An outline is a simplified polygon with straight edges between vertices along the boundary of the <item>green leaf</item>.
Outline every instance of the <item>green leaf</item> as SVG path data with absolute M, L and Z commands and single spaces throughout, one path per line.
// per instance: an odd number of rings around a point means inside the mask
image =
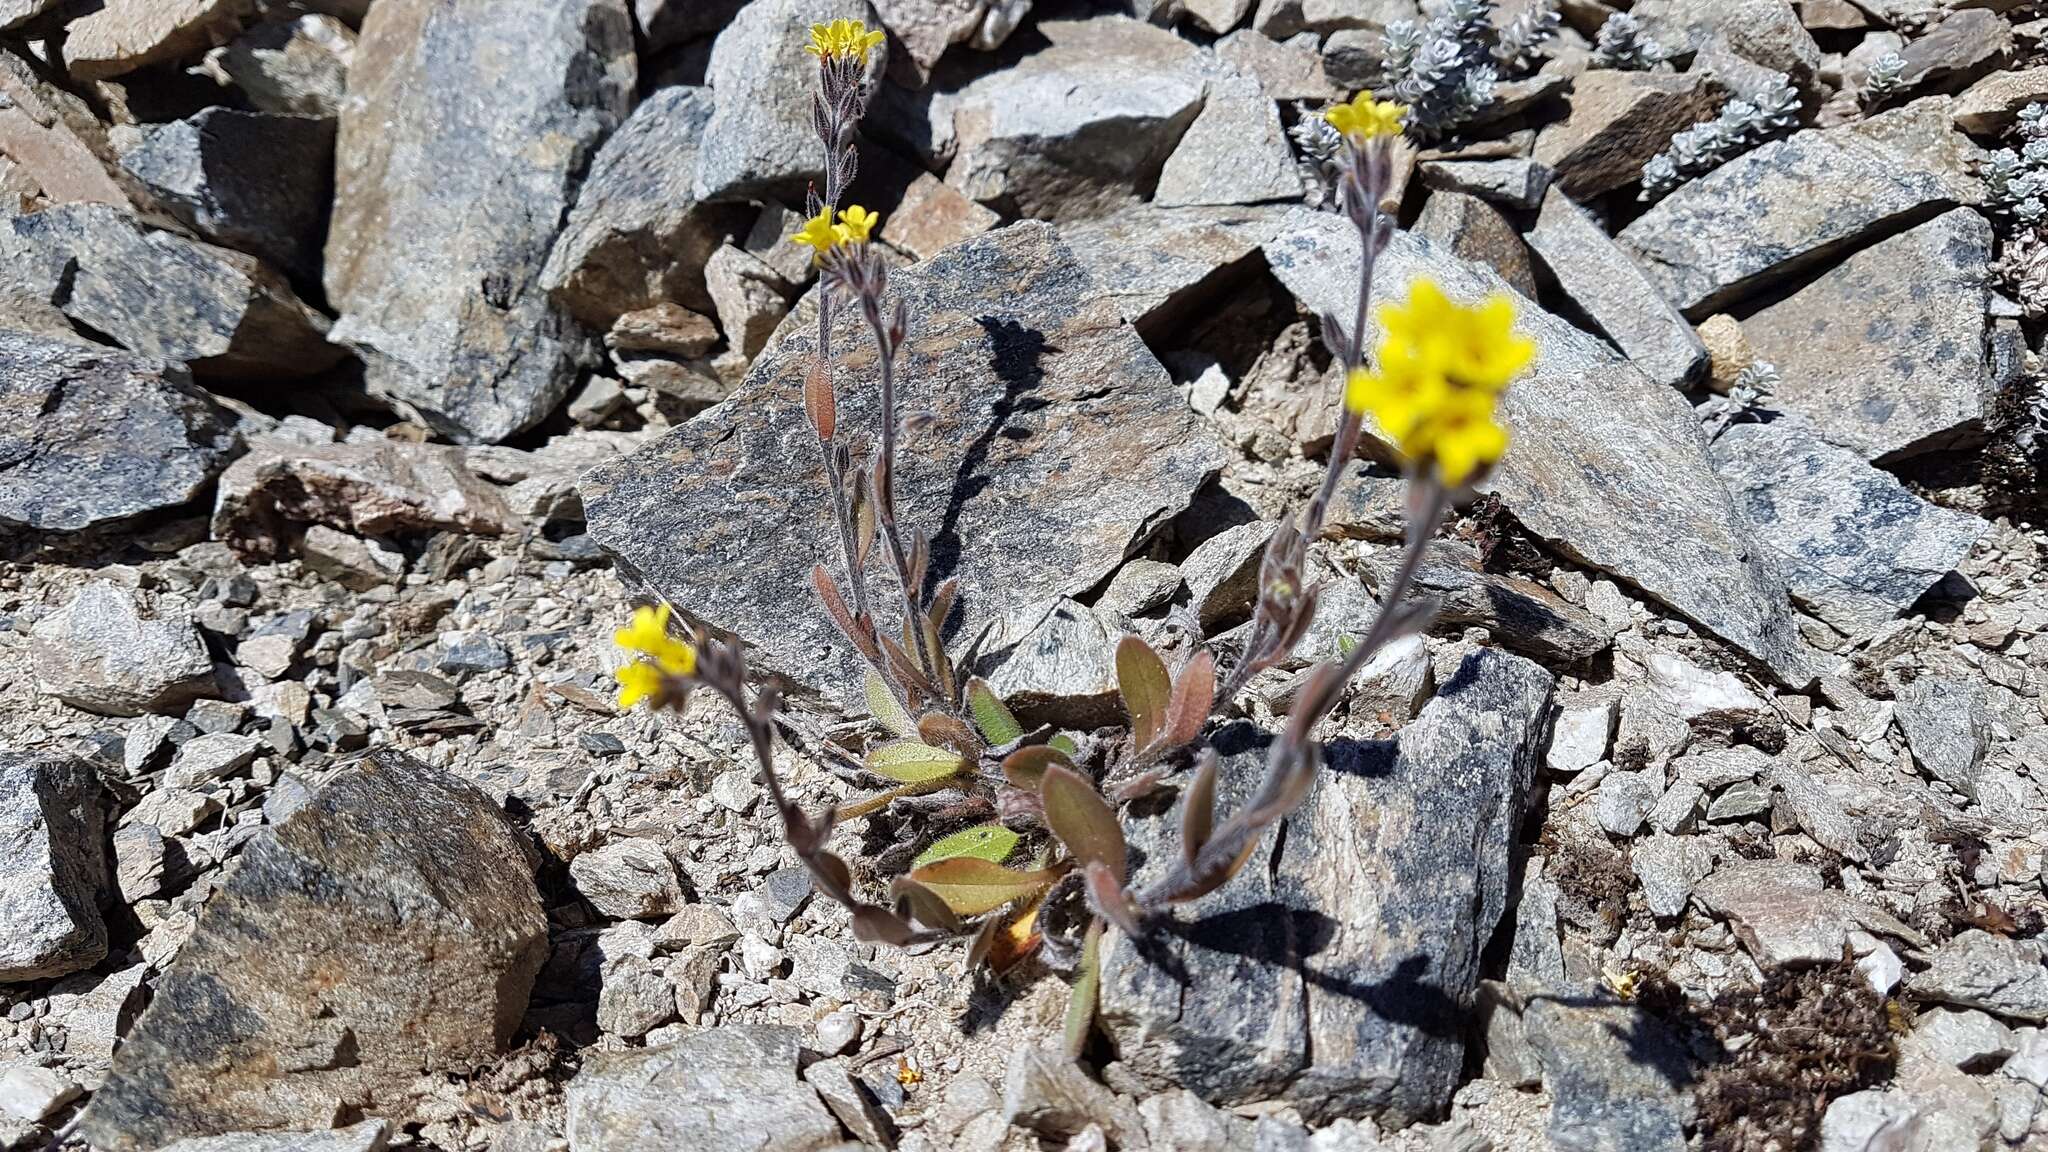
M 975 723 L 986 743 L 992 747 L 1000 747 L 1019 739 L 1023 733 L 1020 723 L 985 681 L 976 677 L 968 684 L 967 695 Z
M 1045 769 L 1041 785 L 1041 797 L 1047 824 L 1072 856 L 1081 863 L 1098 862 L 1104 865 L 1119 884 L 1127 876 L 1127 850 L 1115 811 L 1094 787 L 1074 771 L 1056 764 Z
M 1134 748 L 1146 748 L 1162 728 L 1172 692 L 1172 683 L 1166 666 L 1154 650 L 1142 639 L 1134 635 L 1127 635 L 1118 644 L 1114 655 L 1119 690 L 1131 719 Z
M 947 749 L 936 748 L 913 741 L 899 741 L 886 744 L 870 752 L 866 761 L 866 767 L 880 775 L 905 783 L 920 783 L 943 779 L 958 773 L 963 762 L 958 753 Z
M 1063 732 L 1053 735 L 1047 742 L 1048 746 L 1060 751 L 1070 762 L 1079 756 L 1079 750 L 1076 741 L 1068 734 Z
M 1337 638 L 1337 645 L 1339 650 L 1340 658 L 1347 659 L 1351 656 L 1360 642 L 1359 638 L 1348 634 L 1340 634 Z
M 1102 921 L 1092 917 L 1084 937 L 1078 977 L 1071 990 L 1064 1025 L 1064 1047 L 1069 1060 L 1079 1060 L 1085 1047 L 1097 1009 L 1100 979 L 1100 940 L 1102 933 Z
M 955 914 L 962 916 L 976 916 L 1015 900 L 1031 895 L 1049 886 L 1060 874 L 1056 871 L 1017 872 L 975 857 L 959 856 L 913 870 L 909 878 L 939 896 Z
M 913 738 L 916 734 L 915 722 L 879 675 L 871 668 L 865 672 L 864 683 L 866 702 L 872 715 L 887 730 L 894 735 L 902 738 Z
M 1021 838 L 1019 834 L 998 824 L 986 824 L 967 829 L 938 840 L 915 858 L 912 866 L 917 869 L 942 860 L 961 857 L 971 857 L 998 864 L 1002 863 L 1014 850 Z

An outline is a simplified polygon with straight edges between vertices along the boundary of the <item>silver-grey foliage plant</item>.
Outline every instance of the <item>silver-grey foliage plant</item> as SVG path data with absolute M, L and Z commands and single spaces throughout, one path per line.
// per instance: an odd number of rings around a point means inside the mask
M 1647 202 L 1660 199 L 1690 179 L 1714 169 L 1761 144 L 1796 130 L 1800 124 L 1800 98 L 1781 74 L 1775 84 L 1746 99 L 1729 100 L 1716 117 L 1675 134 L 1666 150 L 1644 164 L 1639 199 Z
M 2031 317 L 2048 316 L 2048 104 L 2034 103 L 2021 110 L 2015 129 L 2014 145 L 1990 152 L 1983 163 L 1982 174 L 1989 196 L 1989 206 L 2001 226 L 2002 252 L 1993 269 Z
M 1495 26 L 1493 0 L 1443 0 L 1425 22 L 1401 20 L 1388 25 L 1382 43 L 1383 69 L 1382 94 L 1409 107 L 1408 130 L 1421 140 L 1435 140 L 1452 132 L 1493 101 L 1495 85 L 1502 75 L 1527 73 L 1539 64 L 1543 48 L 1555 37 L 1560 23 L 1555 0 L 1533 0 L 1502 27 Z
M 1610 15 L 1598 30 L 1591 62 L 1595 67 L 1631 71 L 1649 71 L 1665 63 L 1669 55 L 1668 50 L 1644 32 L 1637 18 L 1626 12 L 1617 12 Z

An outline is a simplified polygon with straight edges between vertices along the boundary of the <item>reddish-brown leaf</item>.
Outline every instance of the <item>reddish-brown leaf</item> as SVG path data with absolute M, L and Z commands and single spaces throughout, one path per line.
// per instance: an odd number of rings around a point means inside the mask
M 1197 653 L 1183 669 L 1174 689 L 1165 717 L 1165 732 L 1161 752 L 1176 749 L 1193 742 L 1200 733 L 1213 704 L 1215 689 L 1215 663 L 1210 653 L 1205 650 Z
M 1118 644 L 1114 655 L 1119 690 L 1132 722 L 1133 748 L 1142 750 L 1149 747 L 1162 728 L 1172 692 L 1172 684 L 1163 661 L 1144 640 L 1134 635 L 1126 635 Z
M 1002 769 L 1007 780 L 1014 786 L 1036 794 L 1039 790 L 1045 770 L 1054 765 L 1071 767 L 1071 760 L 1065 753 L 1049 745 L 1030 745 L 1017 750 L 1004 759 Z
M 814 361 L 806 374 L 804 386 L 804 401 L 806 413 L 821 439 L 831 440 L 836 432 L 836 401 L 829 372 L 822 363 Z
M 816 565 L 812 571 L 812 582 L 822 601 L 828 616 L 845 637 L 872 663 L 880 663 L 881 655 L 866 629 L 862 628 L 846 604 L 832 578 L 823 565 Z
M 1208 841 L 1213 829 L 1215 789 L 1219 767 L 1219 757 L 1214 748 L 1204 750 L 1196 775 L 1183 797 L 1182 834 L 1184 859 L 1191 867 L 1202 848 Z
M 1094 862 L 1102 864 L 1121 883 L 1127 872 L 1127 850 L 1115 811 L 1091 784 L 1072 770 L 1058 765 L 1047 765 L 1039 788 L 1047 824 L 1072 856 L 1083 864 Z
M 951 933 L 958 933 L 963 925 L 946 902 L 935 892 L 907 876 L 901 876 L 891 883 L 891 894 L 898 899 L 914 920 L 925 925 Z

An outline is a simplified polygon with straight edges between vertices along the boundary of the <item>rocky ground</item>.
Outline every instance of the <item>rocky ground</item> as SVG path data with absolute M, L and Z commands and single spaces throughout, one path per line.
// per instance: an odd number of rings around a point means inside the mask
M 2048 1149 L 2048 576 L 2043 575 L 2048 208 L 2048 15 L 2033 4 L 1879 0 L 1568 0 L 1558 8 L 1311 0 L 0 0 L 0 1143 L 9 1148 L 257 1150 L 1077 1149 L 1362 1152 Z M 1265 541 L 1316 485 L 1335 418 L 1319 316 L 1350 313 L 1357 241 L 1323 203 L 1313 109 L 1368 85 L 1415 105 L 1380 291 L 1429 275 L 1458 297 L 1513 290 L 1539 356 L 1508 396 L 1509 456 L 1437 544 L 1420 582 L 1445 603 L 1433 632 L 1373 660 L 1326 727 L 1328 767 L 1260 861 L 1145 947 L 1111 936 L 1096 1034 L 1079 1066 L 1056 1052 L 1068 981 L 1041 955 L 977 977 L 957 944 L 900 951 L 860 944 L 784 845 L 735 718 L 707 697 L 679 715 L 615 709 L 612 630 L 651 596 L 739 634 L 791 684 L 784 776 L 811 811 L 873 793 L 854 662 L 819 613 L 807 573 L 836 556 L 799 392 L 817 339 L 813 269 L 788 239 L 817 168 L 805 29 L 841 17 L 890 32 L 850 199 L 875 208 L 910 322 L 902 505 L 963 591 L 950 636 L 1027 720 L 1083 730 L 1123 721 L 1109 652 L 1120 634 L 1236 658 Z M 1387 449 L 1369 443 L 1313 556 L 1327 593 L 1300 660 L 1255 679 L 1242 712 L 1213 730 L 1227 800 L 1243 796 L 1307 668 L 1363 630 L 1398 553 L 1402 490 Z M 943 825 L 893 812 L 846 822 L 835 842 L 872 893 Z M 1142 877 L 1170 853 L 1177 778 L 1124 813 Z M 872 357 L 842 316 L 841 420 L 872 423 Z

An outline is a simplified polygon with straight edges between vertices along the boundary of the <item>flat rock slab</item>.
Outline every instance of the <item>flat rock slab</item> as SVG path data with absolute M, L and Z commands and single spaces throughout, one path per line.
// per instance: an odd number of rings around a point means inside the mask
M 220 478 L 212 521 L 212 536 L 249 555 L 280 556 L 304 524 L 318 524 L 365 535 L 407 535 L 449 530 L 473 534 L 498 534 L 509 530 L 516 521 L 500 493 L 469 470 L 459 450 L 445 446 L 391 441 L 308 445 L 260 437 Z
M 306 282 L 317 282 L 327 214 L 332 194 L 332 166 L 335 132 L 333 120 L 312 116 L 273 114 L 212 107 L 189 118 L 158 126 L 121 159 L 124 167 L 144 183 L 179 219 L 210 241 L 254 255 Z
M 1061 235 L 1101 289 L 1114 297 L 1121 313 L 1145 334 L 1168 333 L 1193 316 L 1194 312 L 1257 268 L 1259 248 L 1276 234 L 1287 212 L 1273 207 L 1196 207 L 1173 209 L 1134 204 L 1106 216 L 1062 225 Z
M 1938 174 L 1916 169 L 1902 154 L 1849 130 L 1805 130 L 1787 139 L 1767 143 L 1678 188 L 1622 230 L 1615 239 L 1636 256 L 1666 299 L 1695 321 L 1722 310 L 1771 283 L 1817 265 L 1880 230 L 1932 214 L 1955 200 L 1955 185 Z
M 232 0 L 108 0 L 103 5 L 68 24 L 63 45 L 64 66 L 71 76 L 80 81 L 100 80 L 124 74 L 146 66 L 201 53 L 213 43 L 228 38 L 239 26 L 244 6 Z
M 343 1109 L 404 1118 L 426 1078 L 471 1072 L 492 1060 L 513 1035 L 549 945 L 527 841 L 494 802 L 475 787 L 395 751 L 379 750 L 343 769 L 281 823 L 257 833 L 211 899 L 90 1104 L 80 1132 L 108 1152 L 135 1152 L 181 1138 L 263 1128 L 320 1128 Z
M 232 415 L 192 382 L 183 370 L 164 361 L 64 340 L 0 330 L 0 453 L 0 527 L 66 532 L 111 523 L 192 500 L 226 466 L 239 446 Z
M 1105 958 L 1100 1015 L 1127 1073 L 1160 1090 L 1183 1086 L 1220 1106 L 1283 1097 L 1312 1119 L 1373 1114 L 1396 1126 L 1438 1115 L 1454 1089 L 1463 1060 L 1466 1017 L 1480 974 L 1480 957 L 1506 906 L 1512 846 L 1545 732 L 1554 677 L 1530 661 L 1488 648 L 1469 656 L 1395 742 L 1339 742 L 1326 747 L 1326 762 L 1303 809 L 1290 818 L 1278 861 L 1247 869 L 1222 889 L 1176 910 L 1142 947 L 1118 934 Z M 1242 722 L 1217 733 L 1226 761 L 1219 780 L 1219 813 L 1234 811 L 1264 772 L 1268 739 Z M 1132 842 L 1146 856 L 1135 884 L 1143 889 L 1179 849 L 1179 811 L 1128 823 Z
M 1534 998 L 1522 1017 L 1529 1042 L 1542 1069 L 1542 1081 L 1552 1100 L 1549 1130 L 1552 1148 L 1608 1152 L 1679 1152 L 1686 1148 L 1685 1127 L 1693 1114 L 1689 1090 L 1695 1071 L 1685 1048 L 1661 1021 L 1639 1008 L 1623 1004 L 1603 1005 L 1586 997 Z
M 98 905 L 109 884 L 104 826 L 106 811 L 101 785 L 91 766 L 83 761 L 0 750 L 0 923 L 8 926 L 0 938 L 0 983 L 47 979 L 90 967 L 107 957 L 108 933 Z
M 1181 509 L 1223 462 L 1224 448 L 1181 398 L 1166 373 L 1051 227 L 1026 222 L 965 242 L 890 278 L 890 295 L 907 303 L 911 323 L 899 365 L 902 408 L 930 413 L 930 423 L 904 440 L 898 464 L 897 492 L 902 524 L 932 535 L 932 579 L 961 579 L 957 635 L 970 636 L 1004 613 L 1091 588 Z M 809 580 L 815 564 L 837 573 L 841 560 L 814 433 L 802 411 L 801 384 L 814 359 L 815 296 L 800 303 L 733 397 L 638 452 L 594 468 L 581 483 L 588 524 L 632 587 L 750 641 L 763 664 L 846 699 L 858 697 L 859 659 L 830 626 Z M 856 317 L 840 311 L 833 335 L 840 435 L 872 436 L 877 404 L 874 347 Z M 893 578 L 873 555 L 868 579 L 880 610 L 889 610 Z
M 1988 362 L 1991 225 L 1973 209 L 1958 208 L 1854 254 L 1793 295 L 1744 319 L 1743 332 L 1757 356 L 1776 365 L 1782 379 L 1773 392 L 1777 404 L 1806 418 L 1828 440 L 1854 449 L 1870 460 L 1891 460 L 1930 450 L 1954 447 L 1982 435 Z
M 1913 494 L 1891 475 L 1867 464 L 1858 453 L 1827 443 L 1797 419 L 1787 418 L 1765 423 L 1743 423 L 1727 427 L 1711 446 L 1715 467 L 1750 520 L 1759 541 L 1779 558 L 1793 594 L 1823 619 L 1854 634 L 1865 634 L 1896 617 L 1959 563 L 1989 526 L 1978 517 L 1932 505 Z
M 324 288 L 341 315 L 332 335 L 363 357 L 368 386 L 459 442 L 499 441 L 537 422 L 563 400 L 589 350 L 587 338 L 553 307 L 540 283 L 541 270 L 593 151 L 631 110 L 636 74 L 631 18 L 621 0 L 384 0 L 365 19 L 339 124 L 334 205 L 325 257 Z
M 1801 685 L 1811 677 L 1811 654 L 1798 637 L 1782 575 L 1763 558 L 1748 526 L 1714 472 L 1694 415 L 1679 393 L 1658 383 L 1593 337 L 1521 299 L 1517 309 L 1521 329 L 1538 343 L 1536 363 L 1506 393 L 1503 413 L 1514 440 L 1489 485 L 1528 530 L 1581 563 L 1612 572 L 1745 652 L 1786 684 Z M 1265 251 L 1276 275 L 1311 312 L 1350 315 L 1356 304 L 1357 240 L 1348 223 L 1332 215 L 1298 211 Z M 1453 298 L 1471 301 L 1511 289 L 1489 270 L 1449 257 L 1424 239 L 1398 232 L 1380 260 L 1376 300 L 1405 299 L 1409 282 L 1423 275 L 1435 278 Z
M 98 578 L 85 584 L 64 607 L 38 620 L 30 636 L 30 652 L 39 690 L 77 708 L 104 715 L 131 716 L 150 711 L 177 713 L 196 698 L 216 693 L 211 658 L 184 603 L 169 597 L 149 601 L 136 590 Z
M 1546 195 L 1535 227 L 1526 235 L 1528 246 L 1551 272 L 1564 292 L 1623 353 L 1656 382 L 1682 388 L 1706 373 L 1709 355 L 1699 335 L 1678 311 L 1663 300 L 1654 282 L 1590 214 L 1555 187 Z
M 1292 146 L 1285 132 L 1277 107 L 1256 78 L 1235 74 L 1210 79 L 1203 107 L 1161 170 L 1153 202 L 1161 206 L 1248 204 L 1298 200 L 1304 191 Z
M 1711 75 L 1697 71 L 1683 74 L 1593 69 L 1576 78 L 1569 97 L 1570 115 L 1540 132 L 1532 157 L 1557 172 L 1557 186 L 1577 200 L 1591 200 L 1607 192 L 1639 182 L 1643 164 L 1667 147 L 1675 133 L 1713 116 L 1726 96 L 1726 89 Z
M 797 1077 L 800 1035 L 794 1027 L 750 1024 L 705 1030 L 672 1045 L 598 1055 L 588 1061 L 567 1088 L 567 1136 L 570 1152 L 668 1152 L 688 1148 L 705 1152 L 815 1152 L 840 1145 L 841 1130 L 814 1090 Z

